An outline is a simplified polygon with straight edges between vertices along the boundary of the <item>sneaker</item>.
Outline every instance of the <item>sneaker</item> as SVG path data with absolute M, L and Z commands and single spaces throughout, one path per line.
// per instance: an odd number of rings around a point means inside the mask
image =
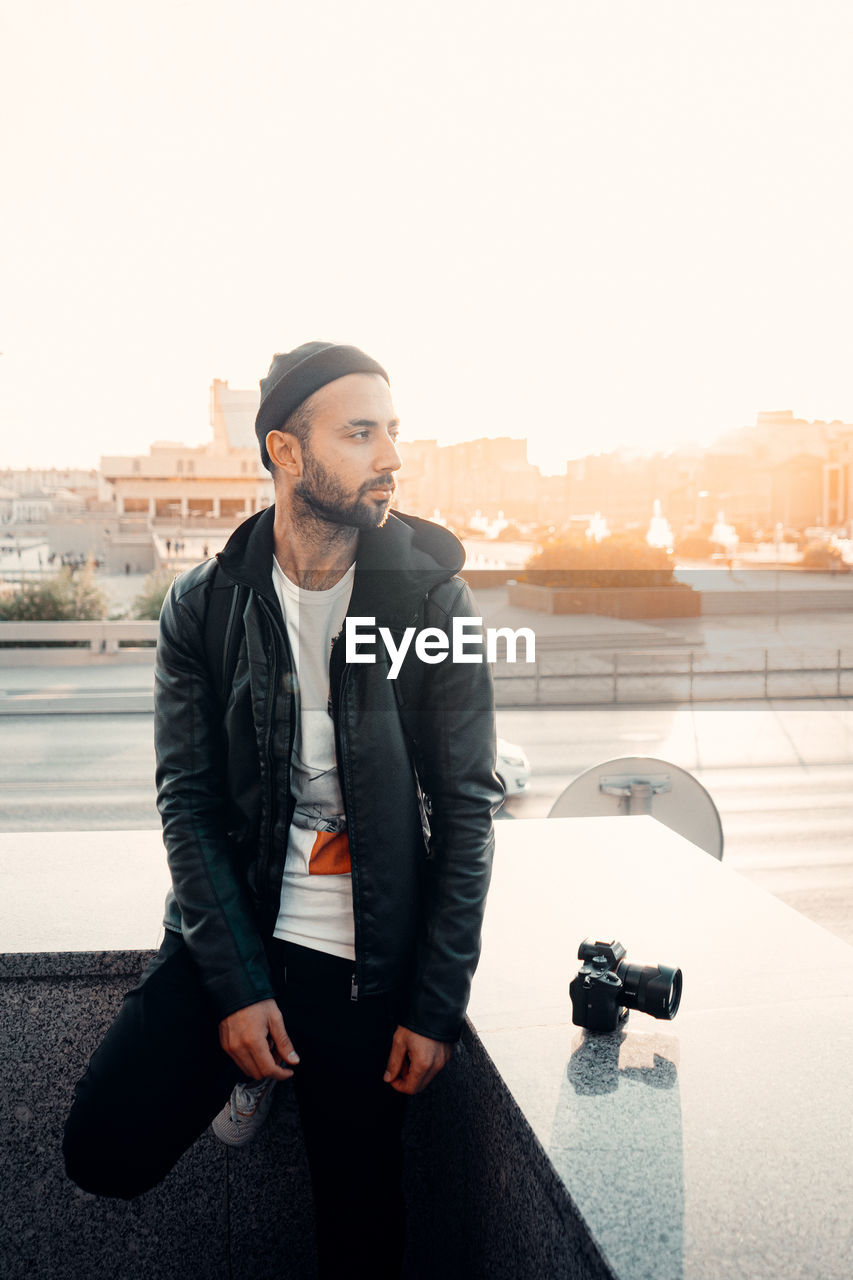
M 212 1122 L 211 1127 L 216 1137 L 225 1144 L 232 1146 L 241 1146 L 253 1140 L 263 1126 L 270 1108 L 274 1088 L 277 1081 L 271 1077 L 257 1082 L 245 1082 L 235 1086 L 229 1100 Z

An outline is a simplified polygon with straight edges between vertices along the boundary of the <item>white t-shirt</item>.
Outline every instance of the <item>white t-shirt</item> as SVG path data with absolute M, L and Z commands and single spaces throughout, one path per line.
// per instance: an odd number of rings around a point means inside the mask
M 329 590 L 303 590 L 288 579 L 274 557 L 273 581 L 283 614 L 296 671 L 298 688 L 296 731 L 292 754 L 290 786 L 296 804 L 289 833 L 278 918 L 274 931 L 276 937 L 348 959 L 355 960 L 351 870 L 345 813 L 339 782 L 330 701 L 329 662 L 332 643 L 342 628 L 352 590 L 355 565 Z

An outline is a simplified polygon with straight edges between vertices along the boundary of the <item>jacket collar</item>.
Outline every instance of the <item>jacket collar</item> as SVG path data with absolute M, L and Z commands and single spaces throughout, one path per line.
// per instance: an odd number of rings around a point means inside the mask
M 361 531 L 359 538 L 353 591 L 348 612 L 352 616 L 375 617 L 377 625 L 400 626 L 409 624 L 424 596 L 436 585 L 453 577 L 464 566 L 465 552 L 459 540 L 443 527 L 417 517 L 393 512 L 382 528 Z M 273 535 L 275 506 L 249 518 L 236 529 L 217 559 L 228 576 L 274 602 L 278 600 L 272 583 Z

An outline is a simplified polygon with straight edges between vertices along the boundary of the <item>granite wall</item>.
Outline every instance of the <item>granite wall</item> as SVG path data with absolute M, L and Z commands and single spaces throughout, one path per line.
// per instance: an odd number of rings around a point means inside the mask
M 470 1027 L 466 1028 L 453 1060 L 410 1108 L 407 1133 L 409 1220 L 409 1255 L 412 1277 L 448 1280 L 615 1280 L 548 1158 L 504 1084 L 482 1044 Z
M 135 982 L 151 953 L 129 951 L 0 955 L 0 1049 L 5 1151 L 0 1167 L 0 1274 L 11 1280 L 215 1280 L 310 1280 L 315 1274 L 312 1215 L 307 1168 L 292 1092 L 286 1085 L 277 1089 L 270 1122 L 257 1142 L 242 1150 L 227 1149 L 207 1132 L 156 1190 L 131 1202 L 103 1200 L 80 1191 L 64 1175 L 61 1153 L 62 1130 L 75 1084 L 127 990 Z M 557 1276 L 580 1280 L 605 1280 L 610 1276 L 546 1158 L 473 1033 L 467 1029 L 454 1059 L 428 1091 L 411 1104 L 406 1130 L 409 1233 L 407 1276 L 412 1280 L 487 1280 L 536 1280 Z
M 125 1202 L 101 1199 L 81 1191 L 65 1177 L 61 1153 L 62 1131 L 75 1084 L 127 990 L 136 981 L 150 953 L 129 952 L 0 956 L 0 1057 L 5 1128 L 0 1193 L 3 1208 L 0 1272 L 7 1280 L 131 1280 L 221 1280 L 309 1280 L 314 1275 L 313 1228 L 307 1169 L 291 1091 L 277 1089 L 272 1120 L 262 1141 L 242 1150 L 227 1149 L 208 1132 L 182 1159 L 166 1180 L 149 1195 Z

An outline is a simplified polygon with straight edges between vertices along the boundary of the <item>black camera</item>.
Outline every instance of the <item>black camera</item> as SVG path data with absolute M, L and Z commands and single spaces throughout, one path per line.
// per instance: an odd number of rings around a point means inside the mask
M 596 1032 L 613 1031 L 631 1008 L 660 1019 L 673 1019 L 677 1013 L 682 991 L 682 974 L 680 969 L 663 966 L 646 966 L 626 963 L 626 948 L 619 941 L 601 942 L 587 938 L 579 945 L 578 958 L 584 963 L 569 985 L 574 1024 Z

